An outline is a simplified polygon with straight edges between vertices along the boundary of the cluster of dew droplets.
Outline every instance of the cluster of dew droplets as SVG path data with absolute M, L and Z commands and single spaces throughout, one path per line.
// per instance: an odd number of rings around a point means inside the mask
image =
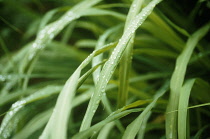
M 154 1 L 152 2 L 137 15 L 136 16 L 132 22 L 131 23 L 126 30 L 126 32 L 124 33 L 126 37 L 126 38 L 130 38 L 135 32 L 138 27 L 144 22 L 147 17 L 152 11 L 152 10 L 155 6 L 157 3 L 157 1 Z M 137 5 L 133 5 L 133 8 L 137 7 L 135 6 Z
M 96 101 L 94 105 L 93 109 L 92 113 L 93 111 L 93 115 L 95 113 L 98 106 L 100 102 L 102 95 L 106 94 L 105 93 L 106 87 L 107 82 L 108 84 L 108 80 L 105 75 L 106 74 L 101 73 L 99 79 L 98 84 L 102 85 L 100 86 L 102 87 L 98 87 L 101 89 L 97 91 L 99 91 L 99 93 L 94 94 L 94 92 L 91 97 L 93 97 L 95 95 Z M 106 81 L 106 83 L 103 83 L 103 81 Z
M 2 131 L 3 133 L 3 136 L 4 138 L 8 138 L 10 136 L 11 128 L 4 128 L 6 127 L 8 123 L 11 119 L 17 112 L 17 111 L 23 107 L 26 102 L 25 100 L 20 100 L 22 101 L 18 101 L 12 105 L 11 110 L 10 108 L 11 112 L 10 110 L 7 115 L 5 117 L 2 123 L 0 130 L 0 134 L 2 134 Z M 14 126 L 17 125 L 18 121 L 17 120 L 13 122 L 15 123 L 13 124 Z M 3 129 L 4 131 L 4 133 L 3 131 Z
M 10 76 L 12 75 L 5 76 L 7 75 L 0 75 L 0 82 L 4 82 L 8 79 L 12 79 L 11 78 Z
M 45 27 L 39 32 L 35 41 L 32 45 L 32 49 L 30 54 L 29 59 L 31 59 L 36 55 L 36 51 L 40 49 L 43 49 L 47 44 L 48 43 L 65 27 L 68 23 L 75 19 L 79 18 L 80 16 L 76 14 L 71 11 L 68 12 L 57 21 L 54 22 L 50 24 Z
M 137 15 L 134 21 L 132 22 L 131 23 L 126 30 L 126 31 L 122 37 L 122 39 L 120 39 L 118 44 L 116 48 L 113 51 L 109 59 L 105 64 L 103 68 L 104 69 L 108 69 L 108 73 L 105 73 L 104 70 L 102 71 L 101 80 L 101 86 L 99 92 L 98 100 L 100 100 L 101 94 L 104 94 L 105 92 L 105 88 L 114 71 L 115 67 L 119 61 L 120 60 L 120 56 L 123 51 L 124 48 L 125 50 L 125 46 L 128 41 L 135 32 L 139 25 L 143 23 L 144 19 L 145 20 L 149 10 L 147 9 L 146 9 L 141 12 L 141 13 Z M 95 110 L 94 108 L 93 113 L 95 113 L 96 109 Z M 96 104 L 97 107 L 98 103 L 98 101 Z M 123 48 L 120 48 L 121 47 Z
M 70 11 L 68 12 L 63 16 L 62 21 L 63 19 L 65 23 L 67 20 L 67 22 L 71 21 L 80 17 L 80 15 L 73 12 L 74 11 Z
M 26 100 L 21 100 L 19 101 L 18 101 L 12 105 L 12 108 L 11 106 L 12 111 L 9 112 L 9 115 L 13 115 L 15 113 L 21 108 L 23 107 L 23 106 L 26 102 Z
M 102 93 L 106 92 L 105 91 L 105 85 L 102 85 L 101 90 Z M 103 80 L 108 80 L 104 78 L 106 78 L 104 74 L 103 77 L 102 75 Z M 100 98 L 100 93 L 99 96 Z
M 101 93 L 102 95 L 106 95 L 105 93 L 105 89 L 109 79 L 110 79 L 113 73 L 116 66 L 120 59 L 120 57 L 123 51 L 126 47 L 125 46 L 131 37 L 135 32 L 135 31 L 143 22 L 149 14 L 154 6 L 157 4 L 155 3 L 154 5 L 154 2 L 152 6 L 150 3 L 150 7 L 145 9 L 139 14 L 135 17 L 135 19 L 128 28 L 124 34 L 123 33 L 122 39 L 120 39 L 118 44 L 114 50 L 113 51 L 109 59 L 104 65 L 103 69 L 100 76 L 99 81 L 96 87 L 96 88 L 101 89 L 96 91 L 98 92 L 97 94 L 93 94 L 93 96 L 96 95 L 96 102 L 94 105 L 92 110 L 93 114 L 95 113 L 101 98 Z
M 136 4 L 133 4 L 131 8 L 131 13 L 134 13 L 136 9 Z

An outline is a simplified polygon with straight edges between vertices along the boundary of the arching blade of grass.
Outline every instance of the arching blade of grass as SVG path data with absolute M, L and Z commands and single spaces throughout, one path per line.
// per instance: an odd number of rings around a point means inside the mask
M 92 119 L 95 113 L 101 99 L 101 97 L 105 90 L 106 86 L 112 75 L 115 69 L 118 64 L 125 49 L 127 44 L 132 36 L 135 32 L 138 27 L 142 24 L 152 11 L 155 6 L 161 1 L 159 0 L 154 0 L 146 6 L 135 18 L 128 26 L 123 35 L 119 41 L 118 45 L 116 47 L 113 51 L 109 59 L 105 64 L 100 75 L 99 80 L 96 86 L 93 96 L 90 101 L 85 115 L 83 119 L 82 126 L 81 124 L 80 131 L 82 131 L 87 129 L 90 127 Z
M 172 33 L 166 30 L 165 31 L 165 26 L 161 26 L 161 23 L 160 25 L 153 21 L 154 22 L 149 21 L 144 24 L 143 23 L 142 29 L 145 29 L 146 30 L 162 41 L 167 44 L 171 47 L 177 51 L 181 51 L 182 47 L 183 49 L 184 43 L 182 40 L 181 42 L 179 37 L 177 41 L 177 37 L 172 30 Z M 167 25 L 166 27 L 168 27 Z
M 188 37 L 191 35 L 184 29 L 180 27 L 174 23 L 168 18 L 163 14 L 160 12 L 159 13 L 161 17 L 162 18 L 171 26 L 175 29 L 180 33 Z
M 12 133 L 14 129 L 16 127 L 13 122 L 12 118 L 15 117 L 16 113 L 25 105 L 34 101 L 51 96 L 52 95 L 61 91 L 61 86 L 49 86 L 45 88 L 17 102 L 13 104 L 11 109 L 5 117 L 1 125 L 0 130 L 0 136 L 5 136 L 9 137 Z M 85 60 L 78 69 L 79 70 L 81 71 L 82 68 L 88 64 L 93 57 L 94 56 L 104 52 L 105 51 L 115 46 L 115 44 L 110 44 L 103 47 L 104 48 L 93 52 L 92 55 Z M 74 82 L 77 81 L 77 86 L 74 87 L 76 87 L 80 86 L 82 82 L 86 79 L 89 74 L 90 76 L 90 72 L 92 72 L 102 63 L 99 63 L 99 65 L 97 65 L 88 71 L 85 75 L 80 78 L 73 80 Z M 69 89 L 64 88 L 69 86 L 64 86 L 63 90 L 67 90 L 67 91 L 67 96 L 69 92 L 68 91 L 71 90 L 73 86 L 70 86 L 70 89 L 68 90 Z M 61 115 L 61 120 L 58 119 L 55 123 L 63 120 L 67 125 L 68 121 L 67 123 Z M 60 108 L 59 106 L 58 110 L 62 110 L 66 112 L 66 108 L 64 107 Z M 65 105 L 66 104 L 60 103 L 67 107 L 69 107 L 69 105 Z M 70 93 L 71 96 L 74 93 Z M 69 116 L 64 114 L 64 116 Z M 69 101 L 66 101 L 63 103 L 67 102 Z M 74 106 L 73 102 L 72 105 L 73 106 Z M 16 121 L 17 122 L 18 122 L 17 118 Z M 65 98 L 68 99 L 68 98 L 69 97 Z M 69 84 L 72 85 L 74 84 Z M 77 73 L 79 73 L 78 71 Z M 68 81 L 67 82 L 68 84 Z
M 54 9 L 50 11 L 45 14 L 40 23 L 39 28 L 39 32 L 46 26 L 49 21 L 59 10 L 60 9 Z
M 29 123 L 25 125 L 23 129 L 14 136 L 14 139 L 20 139 L 27 138 L 33 134 L 33 133 L 42 128 L 46 124 L 50 117 L 53 111 L 53 109 L 50 109 L 46 111 L 40 114 L 39 114 L 32 119 Z M 88 100 L 90 97 L 93 91 L 93 87 L 91 88 L 90 89 L 86 91 L 82 94 L 76 97 L 75 98 L 72 103 L 72 107 L 75 107 Z
M 32 67 L 29 65 L 34 65 L 32 64 L 40 51 L 45 48 L 48 43 L 69 23 L 83 15 L 87 9 L 88 9 L 99 2 L 101 0 L 93 0 L 89 1 L 85 0 L 75 6 L 70 10 L 65 13 L 60 19 L 46 26 L 39 32 L 35 41 L 23 60 L 20 66 L 19 70 L 20 74 L 27 72 L 29 75 L 32 70 Z M 26 88 L 27 86 L 28 78 L 25 78 L 23 86 L 23 88 Z
M 60 91 L 62 87 L 60 86 L 49 86 L 45 88 L 40 90 L 33 94 L 21 100 L 20 100 L 13 104 L 11 108 L 7 114 L 4 118 L 4 119 L 1 124 L 0 131 L 0 138 L 2 138 L 2 139 L 10 137 L 17 125 L 16 125 L 19 120 L 20 120 L 16 114 L 19 110 L 27 104 L 43 98 L 45 98 L 59 92 Z
M 144 139 L 144 135 L 145 133 L 146 127 L 148 120 L 150 117 L 152 113 L 151 111 L 149 112 L 148 112 L 143 121 L 140 129 L 138 133 L 138 139 Z
M 160 90 L 157 91 L 156 95 L 155 95 L 153 100 L 145 109 L 132 123 L 128 125 L 126 129 L 122 139 L 134 139 L 138 132 L 139 132 L 140 128 L 142 128 L 143 122 L 147 116 L 148 114 L 149 113 L 150 113 L 152 108 L 156 105 L 157 100 L 167 91 L 168 87 L 168 82 L 166 82 L 164 86 L 162 86 Z
M 8 83 L 7 81 L 6 83 L 3 87 L 0 93 L 1 98 L 6 95 L 9 94 L 9 90 L 17 83 L 18 78 L 22 78 L 21 75 L 23 74 L 16 74 L 18 75 L 11 80 L 10 78 Z M 18 51 L 20 52 L 16 54 L 11 57 L 11 61 L 13 61 L 13 63 L 18 63 L 19 65 L 19 61 L 21 61 L 25 54 L 29 49 L 32 43 L 28 43 L 30 44 L 26 44 L 25 47 L 24 45 L 21 51 Z M 8 73 L 15 72 L 15 74 L 18 70 L 17 66 L 15 66 L 15 64 L 10 63 L 12 62 L 8 62 L 4 64 L 4 68 L 2 69 L 1 74 L 3 74 L 7 75 Z
M 79 20 L 77 21 L 76 22 L 75 28 L 76 27 L 77 27 L 85 29 L 90 31 L 94 33 L 95 34 L 101 33 L 100 34 L 104 32 L 104 28 L 103 30 L 99 25 L 92 22 L 83 21 L 81 20 L 82 21 Z
M 65 13 L 60 19 L 46 26 L 39 32 L 35 41 L 29 51 L 26 55 L 21 64 L 19 70 L 20 74 L 24 73 L 25 71 L 28 75 L 29 74 L 31 73 L 33 69 L 34 61 L 36 61 L 36 57 L 38 57 L 40 51 L 45 48 L 48 43 L 67 25 L 74 20 L 75 20 L 82 16 L 107 15 L 111 15 L 120 19 L 123 20 L 125 19 L 125 16 L 122 14 L 117 13 L 112 11 L 110 11 L 94 8 L 90 7 L 92 6 L 99 2 L 101 0 L 93 0 L 90 2 L 84 1 L 75 6 L 70 10 Z M 29 78 L 25 78 L 23 85 L 24 90 L 27 86 L 27 85 Z M 50 18 L 51 15 L 48 15 L 50 16 L 46 18 Z M 45 19 L 43 24 L 48 21 L 45 21 Z M 52 13 L 49 14 L 53 14 L 54 10 Z
M 105 63 L 105 60 L 100 63 L 96 65 L 89 70 L 81 77 L 80 77 L 78 85 L 79 88 L 89 76 L 90 75 L 96 70 L 99 68 L 100 68 L 101 65 Z
M 18 139 L 29 138 L 32 133 L 38 130 L 44 126 L 49 118 L 53 110 L 54 109 L 50 109 L 46 111 L 45 111 L 42 113 L 37 115 L 27 124 L 25 126 L 19 133 L 14 136 L 14 139 Z
M 97 133 L 102 127 L 111 122 L 121 118 L 133 112 L 138 112 L 144 110 L 141 108 L 137 108 L 135 109 L 134 109 L 122 111 L 122 109 L 120 109 L 114 112 L 104 120 L 94 125 L 88 129 L 81 132 L 80 132 L 72 137 L 72 139 L 85 139 L 90 137 Z
M 95 50 L 100 49 L 105 45 L 106 40 L 108 37 L 110 35 L 119 29 L 120 26 L 116 26 L 116 27 L 111 28 L 104 32 L 104 34 L 99 37 L 101 38 L 99 38 L 97 43 L 95 47 Z M 93 58 L 92 62 L 92 66 L 94 66 L 100 63 L 101 61 L 102 63 L 103 55 L 104 54 L 101 54 Z M 94 84 L 97 84 L 100 74 L 101 70 L 101 67 L 100 67 L 95 71 L 93 72 L 93 76 Z
M 122 106 L 126 105 L 127 98 L 128 96 L 129 76 L 132 57 L 133 45 L 135 34 L 133 34 L 133 35 L 129 41 L 126 48 L 121 60 L 120 65 L 119 74 L 119 78 L 120 84 L 119 82 L 118 100 L 118 108 L 122 107 Z M 128 14 L 127 17 L 124 29 L 125 31 L 126 29 L 132 20 L 134 20 L 135 17 L 139 12 L 141 8 L 144 1 L 145 0 L 134 0 L 131 6 Z
M 179 99 L 181 88 L 183 84 L 187 67 L 187 65 L 189 61 L 194 49 L 198 42 L 208 31 L 210 27 L 210 24 L 207 24 L 193 34 L 188 40 L 185 48 L 182 52 L 177 59 L 175 69 L 171 78 L 170 85 L 170 96 L 169 103 L 167 108 L 167 112 L 173 111 L 178 109 Z M 166 116 L 166 135 L 168 139 L 172 139 L 177 138 L 177 112 L 172 112 L 174 113 L 167 113 Z
M 75 93 L 76 90 L 79 84 L 79 80 L 80 74 L 82 69 L 88 65 L 93 58 L 95 56 L 101 53 L 114 46 L 115 45 L 111 44 L 101 49 L 93 51 L 80 65 L 71 76 L 67 81 L 64 86 L 57 100 L 56 105 L 54 109 L 53 113 L 50 118 L 41 136 L 40 135 L 40 139 L 44 139 L 48 138 L 55 139 L 59 138 L 64 139 L 67 137 L 67 131 L 68 119 L 71 112 L 72 107 L 72 103 Z
M 87 48 L 94 48 L 96 44 L 97 41 L 92 39 L 91 40 L 89 39 L 82 39 L 84 40 L 80 40 L 75 43 L 76 47 L 80 48 L 84 48 L 82 47 Z
M 102 48 L 105 43 L 107 38 L 113 33 L 119 30 L 121 26 L 117 25 L 119 26 L 115 26 L 111 28 L 104 32 L 106 33 L 102 34 L 98 40 L 95 50 L 96 48 L 96 50 Z M 110 104 L 108 99 L 106 95 L 104 94 L 102 97 L 102 102 L 108 114 L 111 114 L 112 112 L 112 106 Z M 96 85 L 98 81 L 101 71 L 101 67 L 100 67 L 94 71 L 93 76 L 94 84 Z M 103 54 L 101 54 L 93 58 L 92 62 L 92 66 L 94 66 L 102 61 L 103 57 Z M 119 130 L 122 132 L 124 131 L 124 129 L 120 122 L 117 119 L 115 122 Z
M 82 3 L 81 3 L 77 5 L 75 5 L 75 7 L 74 7 L 68 7 L 70 6 L 65 7 L 57 8 L 50 11 L 45 14 L 42 19 L 39 26 L 39 32 L 46 27 L 49 22 L 53 17 L 56 13 L 61 12 L 65 12 L 69 10 L 70 8 L 73 12 L 74 8 L 77 6 L 82 5 Z M 89 6 L 85 7 L 86 8 Z
M 122 14 L 112 11 L 102 9 L 96 8 L 92 8 L 88 10 L 83 14 L 86 16 L 91 16 L 106 15 L 110 15 L 115 17 L 119 19 L 124 21 L 126 17 L 124 14 Z
M 162 19 L 159 15 L 154 12 L 153 12 L 149 18 L 150 18 L 152 22 L 156 24 L 165 31 L 167 32 L 166 34 L 172 37 L 169 37 L 176 41 L 180 43 L 178 44 L 182 44 L 184 43 L 181 37 L 179 36 L 178 35 L 175 31 L 171 28 L 170 27 L 165 20 Z
M 182 139 L 186 139 L 190 137 L 188 136 L 187 135 L 187 113 L 188 109 L 187 111 L 189 101 L 190 93 L 195 81 L 195 79 L 190 79 L 192 80 L 189 80 L 185 83 L 181 89 L 180 94 L 179 104 L 178 111 L 178 138 Z
M 69 39 L 70 37 L 71 39 L 71 36 L 75 27 L 76 23 L 76 21 L 73 22 L 69 25 L 68 25 L 67 29 L 66 29 L 64 34 L 63 34 L 61 42 L 64 44 L 68 44 L 67 43 Z
M 107 124 L 101 129 L 101 130 L 97 138 L 98 139 L 108 139 L 108 136 L 115 124 L 116 123 L 112 122 Z

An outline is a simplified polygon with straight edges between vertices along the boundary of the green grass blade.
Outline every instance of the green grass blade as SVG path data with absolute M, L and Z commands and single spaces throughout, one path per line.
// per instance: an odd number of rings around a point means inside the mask
M 195 47 L 200 39 L 208 32 L 210 25 L 210 24 L 207 24 L 193 34 L 188 40 L 185 48 L 182 52 L 177 59 L 175 69 L 171 78 L 170 87 L 171 93 L 170 91 L 170 96 L 169 103 L 167 108 L 167 112 L 173 111 L 178 109 L 179 99 L 181 88 L 184 81 L 185 74 L 187 66 L 188 63 Z M 166 135 L 168 139 L 172 139 L 177 138 L 177 112 L 175 112 L 166 115 Z
M 149 112 L 150 114 L 151 110 L 155 105 L 158 99 L 167 91 L 168 87 L 168 82 L 158 91 L 157 91 L 156 95 L 155 95 L 153 100 L 145 109 L 132 123 L 128 125 L 126 129 L 122 139 L 134 139 L 137 134 L 142 127 L 143 126 L 143 122 L 147 116 Z
M 138 135 L 138 139 L 144 139 L 144 135 L 145 133 L 146 127 L 148 120 L 150 117 L 152 113 L 151 111 L 149 112 L 148 113 L 145 117 L 142 123 L 141 129 L 139 130 Z
M 97 133 L 102 127 L 111 122 L 121 118 L 133 112 L 137 112 L 142 111 L 142 108 L 136 108 L 138 109 L 134 109 L 122 111 L 121 109 L 118 110 L 109 115 L 106 119 L 94 125 L 88 129 L 81 132 L 80 132 L 72 137 L 72 139 L 85 139 L 90 137 Z
M 94 72 L 96 71 L 94 70 L 98 70 L 96 69 L 100 68 L 101 65 L 105 63 L 105 60 L 103 61 L 102 62 L 98 64 L 93 67 L 88 71 L 81 77 L 80 76 L 78 87 L 80 87 L 89 76 L 90 75 Z
M 56 103 L 56 105 L 52 114 L 40 138 L 41 139 L 49 138 L 54 139 L 60 138 L 64 139 L 68 136 L 66 135 L 68 124 L 68 120 L 69 116 L 71 113 L 73 103 L 72 103 L 75 93 L 76 89 L 78 88 L 79 82 L 79 81 L 83 81 L 83 78 L 86 78 L 84 77 L 79 80 L 80 74 L 82 69 L 88 65 L 93 58 L 95 56 L 101 53 L 102 53 L 111 47 L 113 47 L 112 43 L 111 45 L 106 46 L 101 49 L 93 51 L 80 65 L 67 81 L 64 86 L 61 92 L 60 93 Z M 86 74 L 87 77 L 90 74 Z
M 17 112 L 27 104 L 43 98 L 45 98 L 57 93 L 61 90 L 61 87 L 59 86 L 48 86 L 25 98 L 20 100 L 13 104 L 11 108 L 4 118 L 4 119 L 1 124 L 0 131 L 0 137 L 10 137 L 13 132 L 13 131 L 16 127 L 14 122 L 13 119 L 14 118 L 16 117 Z M 18 122 L 16 118 L 16 123 Z
M 76 23 L 77 22 L 73 22 L 69 25 L 68 25 L 67 29 L 65 31 L 64 35 L 62 36 L 62 40 L 60 41 L 64 44 L 68 44 L 67 43 L 69 39 L 70 37 L 71 39 L 71 36 L 75 27 Z
M 59 90 L 60 92 L 62 88 L 62 86 L 49 86 L 45 88 L 40 90 L 29 96 L 21 100 L 16 102 L 7 113 L 6 117 L 5 117 L 1 126 L 1 131 L 0 136 L 4 136 L 6 135 L 8 136 L 14 132 L 16 126 L 13 124 L 13 120 L 12 118 L 16 117 L 16 115 L 19 111 L 22 108 L 29 103 L 33 103 L 33 102 L 41 99 L 46 98 L 54 94 L 58 94 Z M 51 110 L 42 113 L 33 118 L 29 123 L 25 125 L 23 129 L 21 129 L 21 131 L 16 134 L 14 138 L 18 138 L 21 139 L 24 137 L 30 136 L 32 133 L 41 128 L 46 124 L 49 119 L 51 114 L 52 114 L 52 110 L 50 109 Z M 88 89 L 86 92 L 76 97 L 75 98 L 72 103 L 72 107 L 75 107 L 89 99 L 93 90 L 93 88 Z M 11 126 L 13 128 L 8 128 Z M 21 119 L 22 118 L 18 119 L 21 120 Z M 27 130 L 30 129 L 32 130 Z
M 185 83 L 181 89 L 180 94 L 179 104 L 178 111 L 178 138 L 181 139 L 186 139 L 190 137 L 187 137 L 187 110 L 189 101 L 190 93 L 195 81 L 195 79 L 190 79 L 192 80 L 189 80 Z
M 191 35 L 184 29 L 180 27 L 174 23 L 168 18 L 164 15 L 165 14 L 160 13 L 162 18 L 171 26 L 179 32 L 184 35 L 188 37 Z
M 113 16 L 123 21 L 125 20 L 126 16 L 122 14 L 112 11 L 102 9 L 94 8 L 90 8 L 92 9 L 88 9 L 85 14 L 85 16 L 97 16 L 101 15 L 99 16 L 108 15 Z
M 39 26 L 39 31 L 40 31 L 46 26 L 49 21 L 59 10 L 60 9 L 54 9 L 50 11 L 45 14 L 45 15 L 42 19 Z
M 108 136 L 115 124 L 116 123 L 112 122 L 107 124 L 101 129 L 101 130 L 97 138 L 98 139 L 108 139 Z
M 115 26 L 117 27 L 113 27 L 104 32 L 104 34 L 102 34 L 99 38 L 97 43 L 95 47 L 95 50 L 103 48 L 105 44 L 106 40 L 108 37 L 110 35 L 119 29 L 120 26 Z M 94 66 L 100 63 L 101 61 L 102 63 L 103 55 L 104 54 L 101 54 L 93 58 L 92 62 L 92 66 Z M 94 70 L 93 77 L 94 83 L 97 84 L 99 76 L 100 76 L 101 68 L 100 66 L 95 72 Z
M 67 137 L 66 133 L 67 129 L 68 119 L 71 112 L 72 104 L 72 100 L 74 97 L 76 89 L 77 89 L 78 81 L 81 71 L 81 69 L 80 66 L 68 80 L 65 84 L 57 100 L 56 105 L 47 125 L 46 126 L 41 136 L 40 135 L 40 139 L 47 139 L 45 138 L 58 139 L 56 138 L 66 139 Z
M 128 96 L 129 76 L 131 66 L 132 54 L 134 39 L 135 35 L 134 33 L 127 45 L 127 47 L 123 55 L 120 63 L 119 76 L 120 84 L 119 82 L 118 100 L 118 108 L 120 108 L 125 105 L 126 105 L 127 98 Z M 125 27 L 125 31 L 131 21 L 134 20 L 135 17 L 139 12 L 141 8 L 144 1 L 145 0 L 134 0 L 131 6 L 126 20 Z
M 77 19 L 83 15 L 87 9 L 98 3 L 101 0 L 93 0 L 89 1 L 85 0 L 87 1 L 83 1 L 75 6 L 70 10 L 65 13 L 60 19 L 44 27 L 38 34 L 35 41 L 29 51 L 26 55 L 21 64 L 19 70 L 20 74 L 27 72 L 29 75 L 32 70 L 32 68 L 30 68 L 30 65 L 34 63 L 35 59 L 38 55 L 39 52 L 46 47 L 46 46 L 64 27 L 74 20 Z M 23 89 L 24 88 L 26 88 L 27 83 L 29 79 L 25 77 Z M 27 69 L 29 66 L 29 70 Z
M 54 109 L 50 109 L 46 111 L 45 111 L 42 113 L 37 115 L 27 124 L 26 124 L 24 128 L 13 137 L 14 139 L 18 139 L 29 138 L 31 134 L 32 134 L 36 131 L 43 127 L 45 125 L 49 118 L 53 110 Z
M 135 18 L 128 26 L 126 30 L 123 34 L 123 35 L 119 41 L 119 42 L 116 47 L 113 51 L 109 59 L 105 64 L 100 75 L 99 80 L 96 86 L 93 96 L 90 101 L 85 115 L 83 119 L 82 126 L 81 124 L 80 131 L 82 131 L 87 129 L 90 127 L 92 119 L 98 106 L 101 99 L 102 94 L 105 92 L 106 86 L 112 75 L 121 58 L 122 55 L 126 47 L 126 45 L 139 26 L 143 23 L 152 11 L 155 6 L 161 1 L 159 0 L 154 0 L 145 7 Z
M 96 44 L 97 41 L 95 40 L 90 39 L 92 40 L 88 39 L 90 40 L 87 39 L 82 39 L 84 40 L 80 40 L 75 43 L 76 47 L 81 48 L 94 48 Z
M 63 139 L 72 138 L 81 139 L 85 138 L 96 139 L 115 139 L 124 138 L 128 139 L 157 138 L 165 139 L 188 138 L 208 138 L 209 123 L 207 122 L 210 115 L 210 77 L 210 50 L 209 29 L 210 23 L 207 19 L 209 4 L 206 0 L 197 0 L 197 2 L 182 1 L 178 2 L 167 0 L 119 0 L 115 1 L 107 0 L 82 0 L 58 1 L 22 0 L 18 3 L 11 0 L 2 0 L 0 10 L 2 23 L 0 34 L 0 139 L 49 139 Z M 166 93 L 161 96 L 157 93 L 165 86 Z
M 121 28 L 121 26 L 117 25 L 119 26 L 115 26 L 105 31 L 104 34 L 102 34 L 98 40 L 97 44 L 95 49 L 97 49 L 95 50 L 105 47 L 103 46 L 110 35 L 115 32 Z M 108 99 L 106 95 L 104 94 L 102 97 L 102 102 L 108 114 L 112 113 L 112 109 Z M 101 71 L 101 67 L 100 67 L 94 71 L 93 76 L 94 84 L 97 84 Z M 96 65 L 96 64 L 101 62 L 103 58 L 103 54 L 101 54 L 93 58 L 92 62 L 92 66 Z M 122 132 L 124 131 L 124 129 L 120 122 L 118 121 L 115 122 L 119 130 Z

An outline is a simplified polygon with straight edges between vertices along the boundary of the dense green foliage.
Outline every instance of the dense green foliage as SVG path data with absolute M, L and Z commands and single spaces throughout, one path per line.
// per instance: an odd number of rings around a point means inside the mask
M 64 139 L 68 138 L 79 139 L 91 138 L 104 139 L 126 139 L 143 138 L 150 139 L 161 138 L 174 139 L 178 138 L 182 139 L 193 138 L 197 139 L 209 137 L 210 123 L 210 109 L 210 45 L 209 34 L 210 24 L 209 17 L 210 2 L 206 0 L 191 1 L 187 0 L 170 1 L 164 0 L 118 0 L 114 1 L 108 0 L 68 0 L 53 1 L 47 0 L 35 0 L 31 1 L 21 0 L 17 2 L 13 0 L 1 0 L 0 5 L 0 19 L 1 23 L 0 44 L 0 139 L 37 139 Z

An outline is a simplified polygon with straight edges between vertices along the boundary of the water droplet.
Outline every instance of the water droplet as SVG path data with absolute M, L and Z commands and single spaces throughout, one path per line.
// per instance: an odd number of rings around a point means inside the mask
M 135 30 L 132 30 L 131 33 L 134 34 L 135 32 Z
M 96 105 L 99 105 L 100 101 L 99 99 L 96 103 L 98 104 Z
M 6 77 L 5 77 L 2 75 L 0 75 L 0 81 L 4 82 L 5 80 L 6 82 Z
M 106 83 L 108 83 L 108 79 L 106 79 Z
M 54 38 L 54 34 L 53 33 L 49 35 L 49 38 L 52 39 Z
M 104 85 L 101 89 L 101 92 L 105 92 L 105 88 Z
M 98 83 L 99 79 L 99 75 L 97 75 L 96 80 Z
M 38 43 L 33 43 L 32 47 L 34 48 L 38 47 L 37 44 Z

